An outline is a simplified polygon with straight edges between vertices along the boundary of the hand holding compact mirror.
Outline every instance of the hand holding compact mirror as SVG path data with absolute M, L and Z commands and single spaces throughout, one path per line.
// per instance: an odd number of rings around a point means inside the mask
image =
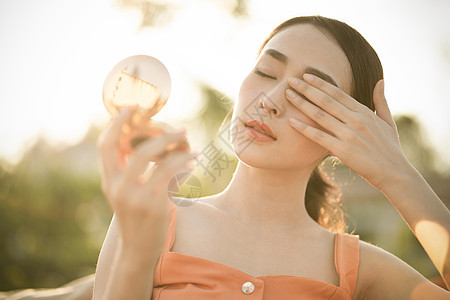
M 168 100 L 171 88 L 171 81 L 169 73 L 167 69 L 160 61 L 153 57 L 144 55 L 137 55 L 126 58 L 115 65 L 106 78 L 103 87 L 103 102 L 110 115 L 115 116 L 121 108 L 129 107 L 133 110 L 133 114 L 129 129 L 124 130 L 124 139 L 121 139 L 120 144 L 121 150 L 127 153 L 131 153 L 133 148 L 146 139 L 157 136 L 172 129 L 167 125 L 150 119 L 159 112 Z M 187 143 L 181 148 L 186 148 Z M 174 148 L 180 148 L 179 145 Z

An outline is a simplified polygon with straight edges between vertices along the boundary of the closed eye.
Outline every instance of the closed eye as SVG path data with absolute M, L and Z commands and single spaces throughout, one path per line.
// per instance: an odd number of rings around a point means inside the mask
M 270 79 L 277 80 L 277 78 L 270 75 L 266 73 L 259 71 L 261 70 L 256 69 L 255 68 L 254 73 L 257 75 L 261 77 L 262 77 Z

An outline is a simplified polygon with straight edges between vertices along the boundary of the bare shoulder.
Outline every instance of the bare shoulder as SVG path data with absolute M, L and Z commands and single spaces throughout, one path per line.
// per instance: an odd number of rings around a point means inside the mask
M 183 234 L 184 235 L 191 234 L 196 231 L 196 235 L 201 232 L 205 233 L 209 231 L 213 231 L 216 225 L 219 226 L 219 221 L 223 215 L 223 212 L 217 208 L 211 200 L 214 196 L 206 197 L 198 199 L 194 199 L 180 198 L 174 199 L 177 211 L 177 232 L 182 230 L 183 233 L 179 232 L 179 235 Z
M 229 253 L 224 253 L 224 249 L 227 249 L 227 240 L 224 236 L 230 236 L 229 231 L 229 222 L 227 221 L 226 214 L 216 206 L 213 200 L 214 196 L 203 197 L 195 201 L 184 199 L 177 207 L 177 218 L 175 230 L 175 239 L 172 247 L 172 251 L 215 261 L 220 261 L 224 263 L 229 262 L 222 258 L 227 257 Z M 219 236 L 218 232 L 222 233 Z
M 394 255 L 378 247 L 360 240 L 360 261 L 358 273 L 358 279 L 356 288 L 354 298 L 359 299 L 450 299 L 450 293 L 432 283 L 410 266 Z
M 178 198 L 173 198 L 173 202 L 175 203 L 177 211 L 177 219 L 180 219 L 180 221 L 193 221 L 198 220 L 199 215 L 203 217 L 201 218 L 206 218 L 215 214 L 213 213 L 218 211 L 213 204 L 209 203 L 210 197 L 208 197 L 197 199 L 182 198 L 176 197 Z

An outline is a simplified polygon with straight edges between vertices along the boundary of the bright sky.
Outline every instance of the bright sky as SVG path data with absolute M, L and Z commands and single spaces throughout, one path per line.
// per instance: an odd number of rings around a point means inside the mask
M 450 146 L 450 37 L 450 0 L 435 0 L 329 1 L 252 0 L 249 5 L 250 19 L 235 20 L 223 10 L 225 0 L 178 0 L 166 1 L 178 7 L 172 21 L 162 28 L 139 30 L 140 16 L 139 11 L 118 9 L 111 0 L 39 0 L 0 0 L 0 155 L 14 163 L 37 136 L 44 136 L 54 144 L 78 142 L 92 123 L 105 124 L 108 117 L 101 100 L 101 90 L 105 76 L 118 61 L 130 55 L 147 54 L 159 58 L 168 68 L 172 77 L 172 96 L 158 118 L 168 121 L 186 118 L 199 107 L 199 95 L 194 84 L 199 81 L 205 81 L 232 97 L 236 96 L 242 79 L 253 65 L 257 49 L 273 28 L 285 19 L 299 15 L 319 14 L 343 20 L 361 32 L 377 51 L 384 65 L 387 95 L 393 113 L 409 113 L 418 116 L 425 126 L 431 141 L 445 158 Z

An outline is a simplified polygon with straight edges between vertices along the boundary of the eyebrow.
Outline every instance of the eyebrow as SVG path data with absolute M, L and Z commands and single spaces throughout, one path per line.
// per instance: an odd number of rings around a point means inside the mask
M 284 54 L 274 49 L 268 49 L 266 50 L 265 50 L 264 54 L 266 54 L 283 63 L 283 64 L 287 64 L 288 60 L 288 57 Z
M 314 75 L 328 82 L 337 87 L 339 87 L 338 86 L 335 80 L 329 75 L 322 71 L 310 66 L 309 66 L 307 67 L 306 67 L 304 72 L 307 73 Z M 279 61 L 284 64 L 287 64 L 289 60 L 287 56 L 284 54 L 274 49 L 268 49 L 264 51 L 264 54 L 266 54 Z

